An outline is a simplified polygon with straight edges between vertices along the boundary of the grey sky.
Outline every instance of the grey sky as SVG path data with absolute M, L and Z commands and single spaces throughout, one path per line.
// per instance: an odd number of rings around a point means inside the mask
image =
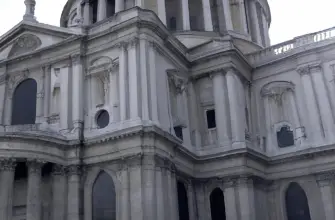
M 304 34 L 317 31 L 335 26 L 334 12 L 335 6 L 335 0 L 330 0 L 268 0 L 269 2 L 272 14 L 272 23 L 270 29 L 271 44 L 274 44 L 282 42 Z M 20 22 L 24 13 L 24 0 L 0 0 L 0 35 L 3 34 L 19 22 Z M 39 22 L 55 25 L 59 26 L 59 20 L 63 7 L 67 0 L 37 0 L 36 11 L 36 16 Z

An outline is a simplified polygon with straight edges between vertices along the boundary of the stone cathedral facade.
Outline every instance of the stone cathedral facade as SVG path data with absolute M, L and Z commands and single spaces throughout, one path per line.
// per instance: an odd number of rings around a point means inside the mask
M 272 19 L 267 0 L 68 0 L 62 12 L 59 27 L 39 23 L 34 16 L 36 0 L 25 0 L 26 10 L 23 20 L 0 38 L 0 220 L 335 220 L 335 28 L 298 37 L 271 47 L 268 30 Z

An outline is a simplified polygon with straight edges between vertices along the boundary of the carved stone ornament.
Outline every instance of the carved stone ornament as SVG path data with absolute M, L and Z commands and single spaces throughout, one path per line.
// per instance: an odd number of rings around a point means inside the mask
M 66 167 L 62 165 L 56 164 L 55 164 L 52 169 L 52 174 L 55 175 L 59 175 L 64 176 L 66 173 Z
M 67 167 L 68 174 L 69 176 L 74 175 L 80 175 L 82 174 L 82 170 L 80 165 L 71 165 Z
M 0 161 L 0 171 L 10 171 L 14 172 L 15 170 L 16 164 L 16 160 L 13 158 L 1 158 Z
M 297 68 L 297 72 L 301 75 L 304 75 L 316 72 L 320 72 L 322 71 L 322 67 L 321 62 L 313 62 L 315 63 L 310 63 L 302 65 Z
M 28 53 L 34 51 L 39 47 L 40 47 L 42 43 L 40 39 L 36 36 L 32 34 L 23 34 L 15 41 L 13 46 L 10 52 L 8 58 L 16 56 L 26 53 Z
M 268 96 L 272 97 L 270 98 L 275 98 L 275 100 L 279 101 L 284 93 L 290 91 L 294 92 L 295 86 L 292 82 L 282 81 L 274 81 L 276 82 L 271 82 L 265 85 L 261 90 L 261 94 L 263 97 Z
M 327 172 L 316 174 L 316 179 L 319 184 L 324 184 L 329 182 L 329 183 L 333 180 L 335 180 L 335 171 L 329 171 L 331 172 Z
M 28 172 L 31 174 L 40 174 L 42 168 L 45 163 L 46 162 L 41 160 L 37 160 L 33 159 L 35 160 L 28 160 L 27 162 Z
M 169 81 L 176 89 L 177 93 L 181 93 L 185 91 L 187 89 L 188 81 L 186 78 L 179 76 L 179 71 L 175 70 L 168 70 L 167 72 Z
M 18 84 L 28 78 L 30 73 L 28 69 L 24 70 L 23 71 L 9 76 L 8 87 L 9 97 L 12 97 L 14 89 L 15 89 Z
M 102 73 L 105 73 L 112 68 L 113 62 L 114 61 L 110 58 L 106 56 L 101 57 L 97 58 L 92 61 L 91 60 L 90 66 L 88 70 L 89 75 L 94 75 Z

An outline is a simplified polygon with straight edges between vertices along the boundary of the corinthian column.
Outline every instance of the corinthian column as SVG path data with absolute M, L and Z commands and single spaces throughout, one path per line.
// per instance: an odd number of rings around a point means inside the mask
M 13 193 L 14 179 L 15 167 L 16 165 L 15 160 L 11 159 L 1 159 L 0 162 L 0 215 L 0 219 L 5 220 L 11 220 L 12 218 L 12 201 Z
M 67 198 L 66 185 L 67 187 L 66 178 L 65 168 L 64 166 L 55 164 L 53 168 L 52 177 L 52 195 L 53 193 L 52 202 L 52 220 L 58 220 L 65 219 L 66 217 L 66 211 L 65 213 L 66 208 L 65 206 Z
M 333 195 L 334 188 L 333 183 L 333 179 L 334 181 L 335 177 L 334 173 L 325 173 L 317 175 L 316 179 L 321 192 L 322 200 L 325 214 L 326 218 L 325 220 L 333 220 L 335 219 L 335 215 L 334 211 L 335 209 Z
M 80 209 L 80 181 L 81 169 L 79 165 L 70 165 L 68 169 L 68 185 L 67 200 L 68 204 L 67 211 L 67 219 L 75 220 L 79 220 L 80 218 L 79 207 Z
M 29 220 L 41 220 L 41 190 L 41 174 L 42 166 L 45 164 L 41 161 L 40 161 L 32 160 L 34 161 L 29 161 L 27 162 L 28 172 L 28 182 L 27 203 L 27 210 L 26 219 Z

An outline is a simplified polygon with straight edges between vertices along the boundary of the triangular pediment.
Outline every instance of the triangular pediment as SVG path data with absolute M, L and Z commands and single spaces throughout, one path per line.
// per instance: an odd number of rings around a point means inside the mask
M 49 25 L 37 23 L 29 22 L 21 22 L 5 34 L 0 37 L 0 61 L 20 56 L 21 55 L 28 54 L 37 50 L 57 44 L 74 35 L 81 35 L 81 34 L 69 29 L 57 27 Z

